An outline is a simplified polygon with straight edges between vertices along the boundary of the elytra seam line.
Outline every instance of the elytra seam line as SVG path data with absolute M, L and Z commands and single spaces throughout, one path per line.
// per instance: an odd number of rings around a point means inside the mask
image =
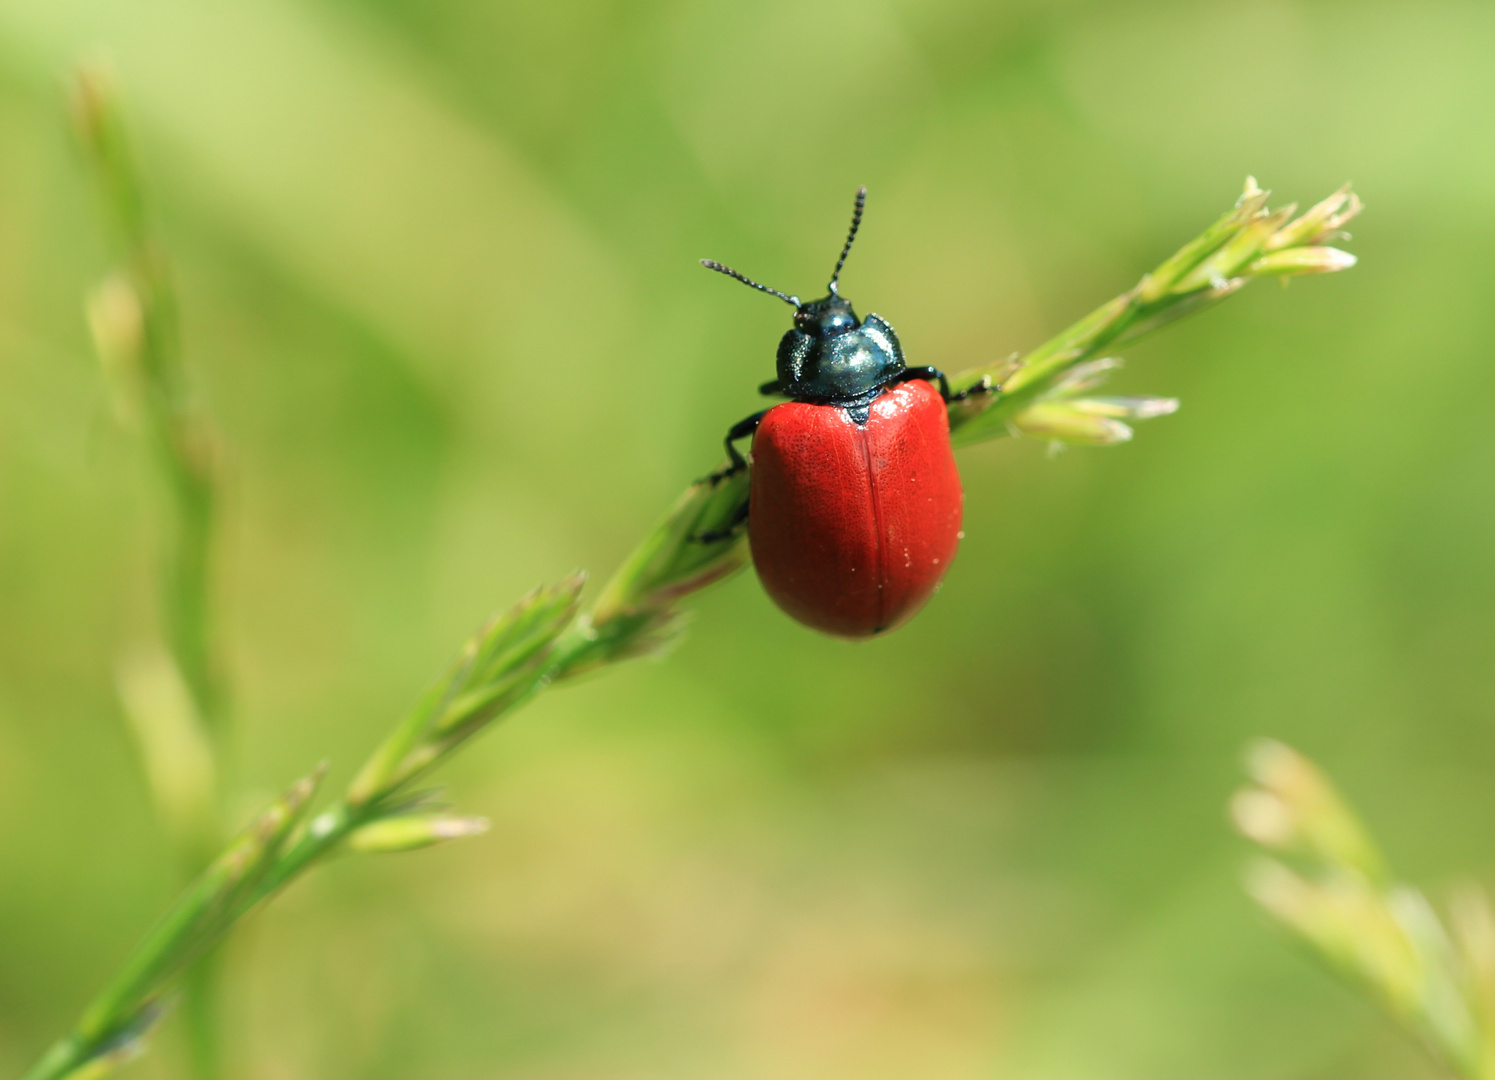
M 876 574 L 876 626 L 874 633 L 881 632 L 885 627 L 887 612 L 887 599 L 885 585 L 888 579 L 887 548 L 882 508 L 870 441 L 870 423 L 857 428 L 858 441 L 862 452 L 867 477 L 874 524 L 874 558 Z

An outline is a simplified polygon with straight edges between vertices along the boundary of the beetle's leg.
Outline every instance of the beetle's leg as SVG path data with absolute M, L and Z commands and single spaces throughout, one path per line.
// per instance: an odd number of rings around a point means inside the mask
M 902 374 L 900 382 L 912 379 L 924 379 L 938 382 L 942 398 L 947 404 L 953 401 L 965 400 L 973 394 L 990 392 L 994 389 L 989 376 L 985 376 L 977 383 L 958 394 L 951 393 L 947 377 L 940 369 L 930 366 L 909 368 Z
M 708 476 L 707 480 L 714 485 L 722 480 L 747 468 L 747 462 L 736 448 L 734 442 L 755 432 L 763 418 L 769 410 L 762 410 L 742 420 L 731 428 L 724 439 L 724 444 L 730 460 L 729 466 Z
M 734 474 L 741 471 L 747 467 L 747 463 L 735 446 L 735 441 L 749 436 L 755 433 L 762 420 L 769 410 L 761 410 L 740 421 L 731 428 L 724 439 L 724 445 L 731 461 L 728 474 Z
M 899 374 L 899 382 L 919 379 L 930 381 L 937 381 L 942 399 L 948 404 L 952 399 L 947 377 L 940 369 L 930 366 L 908 368 Z
M 750 501 L 744 500 L 724 529 L 704 532 L 694 535 L 689 539 L 698 543 L 712 543 L 722 540 L 729 539 L 739 534 L 743 526 L 749 518 Z
M 761 384 L 757 391 L 762 395 L 770 396 L 782 393 L 783 389 L 780 381 L 776 379 Z

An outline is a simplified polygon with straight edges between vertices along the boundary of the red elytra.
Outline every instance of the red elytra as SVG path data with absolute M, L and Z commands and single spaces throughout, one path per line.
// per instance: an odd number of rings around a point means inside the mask
M 750 545 L 757 572 L 767 592 L 786 613 L 804 624 L 841 637 L 866 638 L 891 630 L 911 618 L 936 590 L 955 554 L 960 536 L 963 494 L 950 442 L 947 408 L 938 391 L 925 380 L 911 380 L 888 389 L 873 402 L 866 424 L 858 426 L 844 407 L 797 402 L 778 405 L 765 414 L 754 435 L 749 524 Z

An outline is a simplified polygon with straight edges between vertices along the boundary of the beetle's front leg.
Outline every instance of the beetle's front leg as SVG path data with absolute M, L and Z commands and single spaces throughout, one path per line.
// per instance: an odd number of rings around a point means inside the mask
M 762 410 L 742 420 L 731 428 L 724 439 L 724 443 L 730 462 L 728 466 L 709 475 L 706 480 L 714 485 L 722 480 L 747 468 L 747 462 L 734 445 L 735 441 L 753 434 L 769 410 Z
M 985 376 L 976 384 L 958 394 L 951 393 L 947 377 L 940 369 L 930 366 L 909 368 L 902 374 L 900 381 L 906 381 L 910 379 L 923 379 L 938 382 L 942 399 L 948 404 L 954 401 L 965 400 L 974 394 L 992 392 L 995 388 L 992 384 L 990 376 Z
M 900 381 L 910 381 L 916 379 L 937 381 L 942 399 L 948 404 L 952 399 L 947 377 L 940 369 L 930 366 L 906 368 L 900 375 Z

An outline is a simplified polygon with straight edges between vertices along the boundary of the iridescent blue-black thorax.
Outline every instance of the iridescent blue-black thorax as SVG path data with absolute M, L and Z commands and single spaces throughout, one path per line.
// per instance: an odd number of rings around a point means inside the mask
M 777 352 L 777 392 L 801 401 L 838 405 L 860 411 L 888 384 L 895 381 L 906 370 L 902 352 L 894 328 L 874 313 L 859 321 L 849 301 L 833 291 L 826 297 L 797 307 L 793 328 L 782 337 Z

